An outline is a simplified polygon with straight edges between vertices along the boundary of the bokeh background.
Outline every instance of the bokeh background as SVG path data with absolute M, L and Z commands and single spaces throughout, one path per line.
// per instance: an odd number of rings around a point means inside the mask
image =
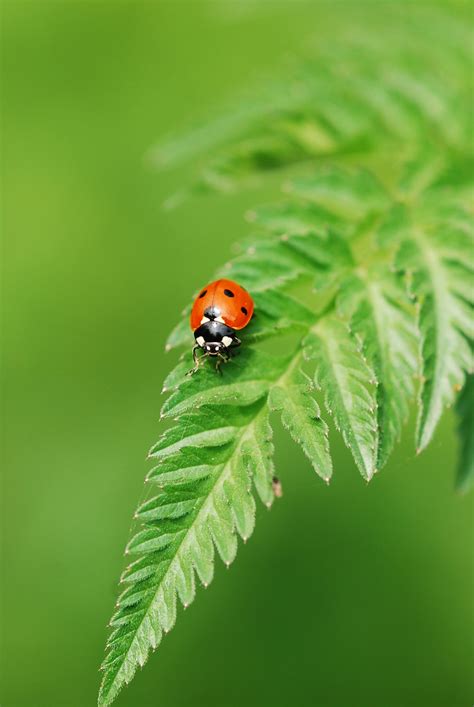
M 233 196 L 192 199 L 173 212 L 162 210 L 163 199 L 190 179 L 186 167 L 158 176 L 143 157 L 159 135 L 206 115 L 301 46 L 308 34 L 323 36 L 327 29 L 321 3 L 240 1 L 188 2 L 6 0 L 2 9 L 4 266 L 2 391 L 3 395 L 3 662 L 2 707 L 86 707 L 95 703 L 107 623 L 113 608 L 131 517 L 143 489 L 146 451 L 159 435 L 160 384 L 177 356 L 163 353 L 165 338 L 192 294 L 229 255 L 232 242 L 247 234 L 242 212 L 266 197 L 265 188 Z M 361 480 L 348 453 L 334 435 L 335 477 L 329 489 L 317 478 L 297 448 L 276 428 L 277 462 L 285 493 L 270 512 L 259 510 L 255 534 L 228 571 L 219 563 L 214 581 L 178 619 L 177 627 L 117 701 L 117 706 L 216 707 L 315 705 L 322 707 L 464 707 L 473 703 L 473 499 L 453 492 L 457 445 L 453 416 L 448 411 L 428 452 L 415 459 L 412 422 L 387 468 L 368 486 Z M 349 19 L 357 4 L 340 2 L 338 11 Z M 469 3 L 451 6 L 469 20 Z

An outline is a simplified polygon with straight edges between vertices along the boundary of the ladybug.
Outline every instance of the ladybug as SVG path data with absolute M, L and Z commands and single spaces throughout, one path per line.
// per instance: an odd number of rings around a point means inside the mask
M 188 374 L 192 374 L 197 371 L 201 360 L 209 356 L 217 358 L 216 368 L 219 372 L 221 361 L 228 361 L 230 357 L 229 349 L 240 346 L 241 342 L 234 332 L 244 328 L 253 316 L 254 304 L 250 294 L 242 287 L 232 280 L 224 279 L 219 279 L 205 286 L 194 301 L 190 318 L 190 325 L 194 333 L 195 343 L 193 350 L 193 358 L 195 366 Z M 199 358 L 197 354 L 200 349 L 204 350 L 205 354 Z

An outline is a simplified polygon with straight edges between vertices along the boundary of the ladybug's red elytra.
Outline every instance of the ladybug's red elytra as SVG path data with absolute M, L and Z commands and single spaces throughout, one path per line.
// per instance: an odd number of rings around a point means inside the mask
M 222 361 L 229 361 L 229 349 L 237 347 L 242 343 L 234 333 L 244 328 L 249 322 L 252 317 L 254 309 L 254 303 L 249 293 L 234 281 L 226 279 L 219 279 L 207 285 L 200 291 L 193 304 L 190 319 L 190 324 L 194 333 L 195 343 L 193 350 L 193 356 L 195 367 L 188 373 L 192 374 L 197 371 L 201 360 L 209 356 L 217 358 L 217 371 Z M 197 353 L 201 348 L 205 354 L 198 358 Z

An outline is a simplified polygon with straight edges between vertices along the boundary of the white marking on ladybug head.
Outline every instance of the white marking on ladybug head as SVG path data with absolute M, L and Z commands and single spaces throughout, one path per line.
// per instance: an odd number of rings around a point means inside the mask
M 208 317 L 204 316 L 203 316 L 200 322 L 200 324 L 203 324 L 210 321 Z
M 219 317 L 216 317 L 214 321 L 224 324 L 225 324 L 224 319 L 223 320 L 222 316 L 217 316 Z
M 220 351 L 224 348 L 224 345 L 220 342 L 210 342 L 205 344 L 205 349 L 211 356 L 218 355 Z
M 225 347 L 229 347 L 232 343 L 233 339 L 232 338 L 228 336 L 224 336 L 222 339 L 222 342 Z
M 204 337 L 200 336 L 198 338 L 197 336 L 196 342 L 200 347 L 204 347 L 205 341 Z

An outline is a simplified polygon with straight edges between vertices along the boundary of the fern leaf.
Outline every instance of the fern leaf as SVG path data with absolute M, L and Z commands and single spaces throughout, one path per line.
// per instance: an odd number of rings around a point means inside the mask
M 268 207 L 255 211 L 255 220 L 272 234 L 230 262 L 225 271 L 255 289 L 257 318 L 248 326 L 248 342 L 274 336 L 286 329 L 299 339 L 298 347 L 286 356 L 275 356 L 247 346 L 226 366 L 222 378 L 207 366 L 191 379 L 185 375 L 191 364 L 188 352 L 165 380 L 164 389 L 169 393 L 161 414 L 175 421 L 148 453 L 157 462 L 146 478 L 159 491 L 137 509 L 136 517 L 141 527 L 128 544 L 127 553 L 137 559 L 123 572 L 122 581 L 126 586 L 112 620 L 100 704 L 109 704 L 175 622 L 177 600 L 187 606 L 195 596 L 195 574 L 206 585 L 213 579 L 214 548 L 228 565 L 237 552 L 237 534 L 246 540 L 254 529 L 255 513 L 252 486 L 266 505 L 272 504 L 274 471 L 269 410 L 279 411 L 285 427 L 302 448 L 318 474 L 327 481 L 332 473 L 327 427 L 321 416 L 315 393 L 300 367 L 304 364 L 364 478 L 368 480 L 384 464 L 400 434 L 414 390 L 413 378 L 418 369 L 417 336 L 419 323 L 424 381 L 421 394 L 420 435 L 426 445 L 445 404 L 450 403 L 471 364 L 467 338 L 473 334 L 468 300 L 471 296 L 469 257 L 472 236 L 465 212 L 438 193 L 423 195 L 439 172 L 428 169 L 429 179 L 414 177 L 402 208 L 372 178 L 360 172 L 339 172 L 323 190 L 319 174 L 313 190 L 308 180 L 298 182 L 293 190 L 298 199 L 283 208 Z M 390 264 L 396 252 L 396 265 L 408 275 L 418 306 L 412 304 Z M 300 293 L 322 283 L 333 283 L 328 293 L 309 306 Z M 314 207 L 332 215 L 331 230 L 342 220 L 341 232 L 316 228 Z M 370 192 L 367 209 L 358 205 L 364 183 Z M 185 341 L 184 327 L 172 334 L 172 346 Z M 344 192 L 343 206 L 334 207 Z
M 410 288 L 419 305 L 419 324 L 421 335 L 422 381 L 419 397 L 420 412 L 418 421 L 417 446 L 419 451 L 425 448 L 431 439 L 444 407 L 452 403 L 457 389 L 463 388 L 466 373 L 473 370 L 472 352 L 467 340 L 474 337 L 474 323 L 472 309 L 474 302 L 474 284 L 470 257 L 466 254 L 474 252 L 472 233 L 454 223 L 432 222 L 430 216 L 422 226 L 411 229 L 412 239 L 404 241 L 398 254 L 397 263 L 410 277 Z
M 150 482 L 166 482 L 160 493 L 138 509 L 137 516 L 144 526 L 127 545 L 127 554 L 139 555 L 139 559 L 128 567 L 121 580 L 130 586 L 119 598 L 117 611 L 110 622 L 113 631 L 109 640 L 109 652 L 103 666 L 105 673 L 98 704 L 106 705 L 111 703 L 122 686 L 132 678 L 137 667 L 146 661 L 149 651 L 157 647 L 163 634 L 171 629 L 175 621 L 177 596 L 185 607 L 193 600 L 195 593 L 195 572 L 205 586 L 212 580 L 215 546 L 226 565 L 233 561 L 237 548 L 236 532 L 246 540 L 253 531 L 255 508 L 250 489 L 250 467 L 245 461 L 248 454 L 247 448 L 254 436 L 260 407 L 257 403 L 248 411 L 249 421 L 238 429 L 232 442 L 220 448 L 217 456 L 208 448 L 187 448 L 179 453 L 180 462 L 175 456 L 164 457 L 163 468 L 157 467 L 148 477 Z M 268 503 L 271 486 L 267 486 L 265 498 Z
M 99 704 L 108 706 L 175 623 L 179 603 L 187 607 L 195 598 L 197 579 L 207 587 L 213 576 L 216 551 L 226 565 L 234 561 L 240 538 L 247 541 L 255 527 L 255 494 L 269 507 L 275 496 L 271 411 L 276 412 L 319 476 L 328 481 L 333 473 L 327 426 L 320 413 L 320 403 L 334 421 L 364 478 L 368 480 L 384 465 L 398 439 L 420 376 L 417 445 L 421 451 L 430 441 L 445 405 L 451 405 L 473 367 L 470 342 L 473 338 L 473 231 L 467 208 L 472 182 L 470 127 L 460 107 L 468 101 L 472 58 L 469 33 L 442 13 L 427 26 L 421 8 L 401 23 L 394 13 L 389 36 L 373 29 L 387 29 L 386 15 L 371 17 L 372 31 L 352 25 L 347 37 L 342 30 L 282 84 L 273 84 L 253 103 L 161 148 L 159 159 L 166 164 L 205 152 L 199 187 L 229 191 L 245 178 L 261 177 L 281 167 L 304 166 L 285 186 L 283 202 L 255 208 L 247 216 L 262 235 L 245 242 L 237 255 L 217 273 L 241 282 L 254 295 L 256 315 L 244 332 L 245 344 L 219 375 L 206 364 L 191 379 L 185 375 L 191 366 L 188 308 L 168 339 L 167 348 L 188 347 L 162 387 L 168 395 L 161 412 L 171 425 L 148 453 L 153 465 L 146 478 L 151 494 L 136 510 L 137 529 L 126 548 L 132 561 L 121 575 L 122 590 L 111 624 Z M 457 404 L 462 451 L 459 484 L 464 489 L 473 481 L 471 377 Z M 261 340 L 272 340 L 279 355 L 271 355 L 260 349 Z
M 272 430 L 269 420 L 268 412 L 263 409 L 255 419 L 253 425 L 247 430 L 246 437 L 242 445 L 242 458 L 254 482 L 256 490 L 262 502 L 269 508 L 272 504 L 274 497 L 273 487 L 274 469 L 273 457 Z
M 318 174 L 313 190 L 308 180 L 295 186 L 296 200 L 283 209 L 268 207 L 255 211 L 255 220 L 273 235 L 244 250 L 225 270 L 255 289 L 257 318 L 248 326 L 248 343 L 288 330 L 300 341 L 289 355 L 274 356 L 247 345 L 225 368 L 222 378 L 205 366 L 191 380 L 185 375 L 191 364 L 188 352 L 166 379 L 163 389 L 169 393 L 161 414 L 176 421 L 150 450 L 149 457 L 157 462 L 146 478 L 158 491 L 137 509 L 136 519 L 142 526 L 127 545 L 127 553 L 135 559 L 121 577 L 126 586 L 112 620 L 99 704 L 108 705 L 175 622 L 178 601 L 187 606 L 195 596 L 195 575 L 206 585 L 212 580 L 215 549 L 227 565 L 233 561 L 237 550 L 237 534 L 245 540 L 252 534 L 256 515 L 252 487 L 268 507 L 272 503 L 274 470 L 269 410 L 279 411 L 285 426 L 323 479 L 329 480 L 332 470 L 326 423 L 321 419 L 314 383 L 361 472 L 368 481 L 385 462 L 399 436 L 414 390 L 413 376 L 418 371 L 417 322 L 422 335 L 422 365 L 425 378 L 421 395 L 420 435 L 427 444 L 444 405 L 452 401 L 455 385 L 461 384 L 471 363 L 467 338 L 473 333 L 468 300 L 471 296 L 469 258 L 471 243 L 470 225 L 463 210 L 439 194 L 424 196 L 437 170 L 428 170 L 430 179 L 412 178 L 416 193 L 406 192 L 406 207 L 400 207 L 374 180 L 359 172 L 339 172 L 324 191 Z M 396 264 L 407 274 L 418 304 L 415 308 L 390 265 L 396 252 Z M 301 295 L 320 283 L 333 283 L 330 291 L 313 302 Z M 332 216 L 331 231 L 315 227 L 314 207 Z M 371 194 L 367 209 L 357 204 L 364 182 Z M 172 346 L 185 342 L 184 326 L 172 334 Z M 344 192 L 344 208 L 334 206 Z M 336 223 L 344 221 L 338 233 Z M 309 380 L 301 368 L 308 368 Z
M 123 574 L 121 581 L 129 585 L 119 598 L 118 609 L 112 619 L 108 654 L 103 667 L 105 672 L 99 704 L 110 704 L 122 686 L 131 679 L 138 665 L 143 665 L 150 650 L 156 648 L 163 634 L 171 629 L 175 621 L 177 596 L 185 606 L 194 598 L 195 571 L 205 585 L 211 580 L 215 546 L 226 564 L 233 561 L 237 549 L 236 532 L 246 541 L 253 529 L 255 509 L 250 487 L 252 482 L 265 505 L 270 505 L 273 498 L 273 450 L 265 396 L 271 394 L 274 408 L 281 405 L 281 396 L 288 395 L 295 407 L 296 419 L 290 422 L 285 411 L 284 421 L 298 438 L 307 454 L 318 454 L 320 461 L 312 459 L 320 474 L 328 478 L 331 467 L 327 445 L 327 428 L 320 419 L 317 406 L 303 389 L 304 379 L 290 368 L 293 358 L 277 358 L 247 349 L 226 368 L 224 383 L 211 371 L 202 371 L 202 375 L 182 382 L 164 405 L 166 416 L 181 411 L 178 423 L 165 433 L 149 454 L 160 462 L 147 476 L 149 483 L 157 484 L 161 491 L 139 507 L 135 516 L 143 525 L 127 545 L 127 554 L 139 557 Z M 227 391 L 217 407 L 211 403 L 215 383 Z M 260 383 L 249 395 L 248 384 L 254 385 L 255 371 L 259 371 Z M 180 375 L 175 372 L 168 382 Z M 181 363 L 177 370 L 184 372 Z M 203 405 L 197 412 L 196 404 Z
M 374 418 L 376 403 L 373 374 L 360 355 L 346 325 L 333 316 L 318 322 L 304 341 L 305 358 L 316 363 L 315 380 L 316 386 L 324 391 L 325 405 L 328 411 L 333 417 L 362 474 L 367 480 L 371 479 L 376 470 L 377 429 Z
M 419 365 L 417 351 L 417 334 L 415 312 L 404 290 L 393 273 L 386 266 L 377 266 L 370 269 L 359 269 L 357 274 L 344 280 L 338 300 L 339 310 L 349 317 L 351 330 L 357 334 L 363 353 L 370 365 L 377 381 L 376 402 L 377 406 L 378 444 L 376 467 L 380 469 L 386 462 L 395 444 L 399 439 L 403 425 L 408 415 L 410 403 L 414 395 L 414 383 Z
M 290 433 L 292 437 L 300 446 L 312 464 L 317 474 L 327 482 L 331 479 L 332 471 L 332 462 L 329 450 L 328 427 L 321 417 L 320 409 L 312 394 L 312 385 L 310 379 L 299 369 L 293 366 L 279 385 L 272 386 L 269 402 L 270 409 L 280 411 L 283 424 Z

